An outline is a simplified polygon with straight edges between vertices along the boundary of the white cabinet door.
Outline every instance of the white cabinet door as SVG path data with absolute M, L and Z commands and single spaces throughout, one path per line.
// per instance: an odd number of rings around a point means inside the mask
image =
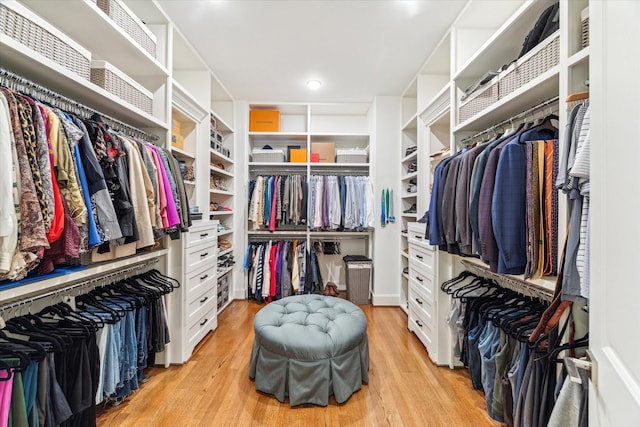
M 640 42 L 640 2 L 627 0 L 591 0 L 590 5 L 590 69 L 592 118 L 591 139 L 591 248 L 590 345 L 597 364 L 597 373 L 589 388 L 589 418 L 591 426 L 640 426 L 640 334 L 638 328 L 640 324 L 640 287 L 638 283 L 640 259 L 640 196 L 637 189 L 640 178 L 640 145 L 639 141 L 640 109 L 638 84 L 640 77 L 640 57 L 638 53 Z

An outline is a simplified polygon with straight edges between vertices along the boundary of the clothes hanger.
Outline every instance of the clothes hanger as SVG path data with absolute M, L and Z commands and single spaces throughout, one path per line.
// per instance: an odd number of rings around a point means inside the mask
M 59 336 L 43 331 L 36 330 L 27 326 L 21 324 L 16 321 L 16 317 L 6 320 L 5 330 L 10 332 L 19 336 L 25 336 L 33 338 L 38 338 L 36 340 L 50 343 L 53 347 L 54 351 L 60 351 L 65 349 L 71 344 Z
M 9 381 L 13 376 L 13 369 L 10 365 L 0 358 L 0 372 L 4 372 L 6 376 L 0 376 L 0 381 Z
M 469 277 L 479 277 L 467 270 L 464 270 L 457 276 L 451 279 L 449 279 L 443 282 L 440 287 L 442 291 L 447 293 L 450 294 L 449 290 L 451 286 L 452 286 Z
M 549 358 L 550 362 L 557 363 L 562 363 L 563 359 L 557 357 L 562 351 L 580 348 L 584 348 L 589 346 L 589 333 L 587 332 L 584 337 L 574 341 L 573 343 L 567 343 L 554 348 L 554 349 L 549 352 Z
M 2 343 L 6 342 L 7 343 L 11 343 L 16 344 L 27 347 L 35 351 L 39 357 L 39 360 L 41 360 L 47 356 L 47 352 L 44 347 L 36 342 L 18 339 L 18 338 L 8 336 L 4 330 L 0 330 L 0 339 L 4 340 L 0 342 L 0 347 L 2 347 Z

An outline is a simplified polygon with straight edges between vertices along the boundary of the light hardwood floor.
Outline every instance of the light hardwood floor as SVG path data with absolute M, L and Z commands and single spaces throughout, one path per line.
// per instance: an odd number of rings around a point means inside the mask
M 217 330 L 208 335 L 186 365 L 149 369 L 150 380 L 138 391 L 119 406 L 98 409 L 98 426 L 180 426 L 475 426 L 500 426 L 487 416 L 482 392 L 472 390 L 466 370 L 434 366 L 418 339 L 406 328 L 407 318 L 400 308 L 362 306 L 369 322 L 368 331 L 370 350 L 369 384 L 365 385 L 341 406 L 331 397 L 328 407 L 308 405 L 291 408 L 287 402 L 281 404 L 272 396 L 257 392 L 248 375 L 248 366 L 253 338 L 252 322 L 254 315 L 261 307 L 253 302 L 235 301 L 219 316 Z

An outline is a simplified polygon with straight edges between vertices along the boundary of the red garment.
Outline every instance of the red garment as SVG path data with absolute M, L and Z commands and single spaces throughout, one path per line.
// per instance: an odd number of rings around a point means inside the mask
M 38 272 L 40 275 L 49 273 L 54 270 L 55 266 L 66 262 L 67 258 L 79 259 L 80 232 L 78 228 L 70 214 L 66 200 L 60 200 L 60 211 L 63 215 L 63 231 L 61 237 L 51 244 L 50 248 L 45 251 L 41 262 L 38 267 Z M 57 189 L 57 183 L 53 187 Z M 56 205 L 56 213 L 58 211 Z
M 47 239 L 50 244 L 58 240 L 64 231 L 65 225 L 65 219 L 62 199 L 55 174 L 52 168 L 51 173 L 54 201 L 54 213 L 49 231 L 47 234 Z
M 276 295 L 276 259 L 277 245 L 272 245 L 269 256 L 270 281 L 269 287 L 270 285 L 269 300 Z
M 277 175 L 274 179 L 274 189 L 271 203 L 272 205 L 270 214 L 269 225 L 269 231 L 275 231 L 276 225 L 277 211 L 276 213 L 277 207 L 277 197 L 279 185 L 279 178 Z M 274 293 L 275 296 L 275 290 Z

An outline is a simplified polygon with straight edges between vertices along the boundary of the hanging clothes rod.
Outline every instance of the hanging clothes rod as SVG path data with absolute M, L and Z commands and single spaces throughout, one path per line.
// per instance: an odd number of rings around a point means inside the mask
M 541 287 L 533 283 L 514 277 L 500 274 L 492 272 L 485 267 L 464 259 L 460 260 L 460 261 L 466 269 L 471 271 L 479 276 L 495 281 L 500 285 L 516 292 L 546 301 L 551 301 L 553 298 L 553 291 Z
M 135 272 L 136 273 L 146 269 L 158 262 L 158 258 L 153 258 L 129 266 L 119 270 L 105 274 L 97 273 L 102 275 L 80 280 L 57 288 L 48 292 L 42 294 L 26 295 L 12 301 L 0 307 L 0 313 L 18 307 L 31 304 L 35 301 L 46 298 L 66 293 L 79 288 L 95 285 L 109 281 L 113 282 L 117 278 L 125 277 Z
M 472 141 L 481 136 L 494 131 L 508 124 L 512 123 L 529 115 L 533 113 L 538 110 L 543 109 L 548 106 L 555 103 L 559 101 L 559 95 L 554 97 L 546 100 L 515 115 L 510 118 L 505 120 L 471 136 L 465 138 L 460 141 L 461 144 L 465 144 L 468 142 Z
M 132 126 L 71 99 L 64 96 L 26 78 L 0 67 L 0 84 L 37 99 L 42 102 L 82 117 L 89 119 L 94 114 L 98 114 L 113 130 L 125 132 L 132 136 L 136 136 L 144 139 L 148 141 L 156 141 L 160 139 L 158 136 Z
M 368 169 L 359 170 L 342 168 L 334 167 L 335 168 L 311 169 L 311 176 L 365 176 L 369 175 Z M 364 165 L 363 168 L 368 168 L 368 163 L 365 167 Z

